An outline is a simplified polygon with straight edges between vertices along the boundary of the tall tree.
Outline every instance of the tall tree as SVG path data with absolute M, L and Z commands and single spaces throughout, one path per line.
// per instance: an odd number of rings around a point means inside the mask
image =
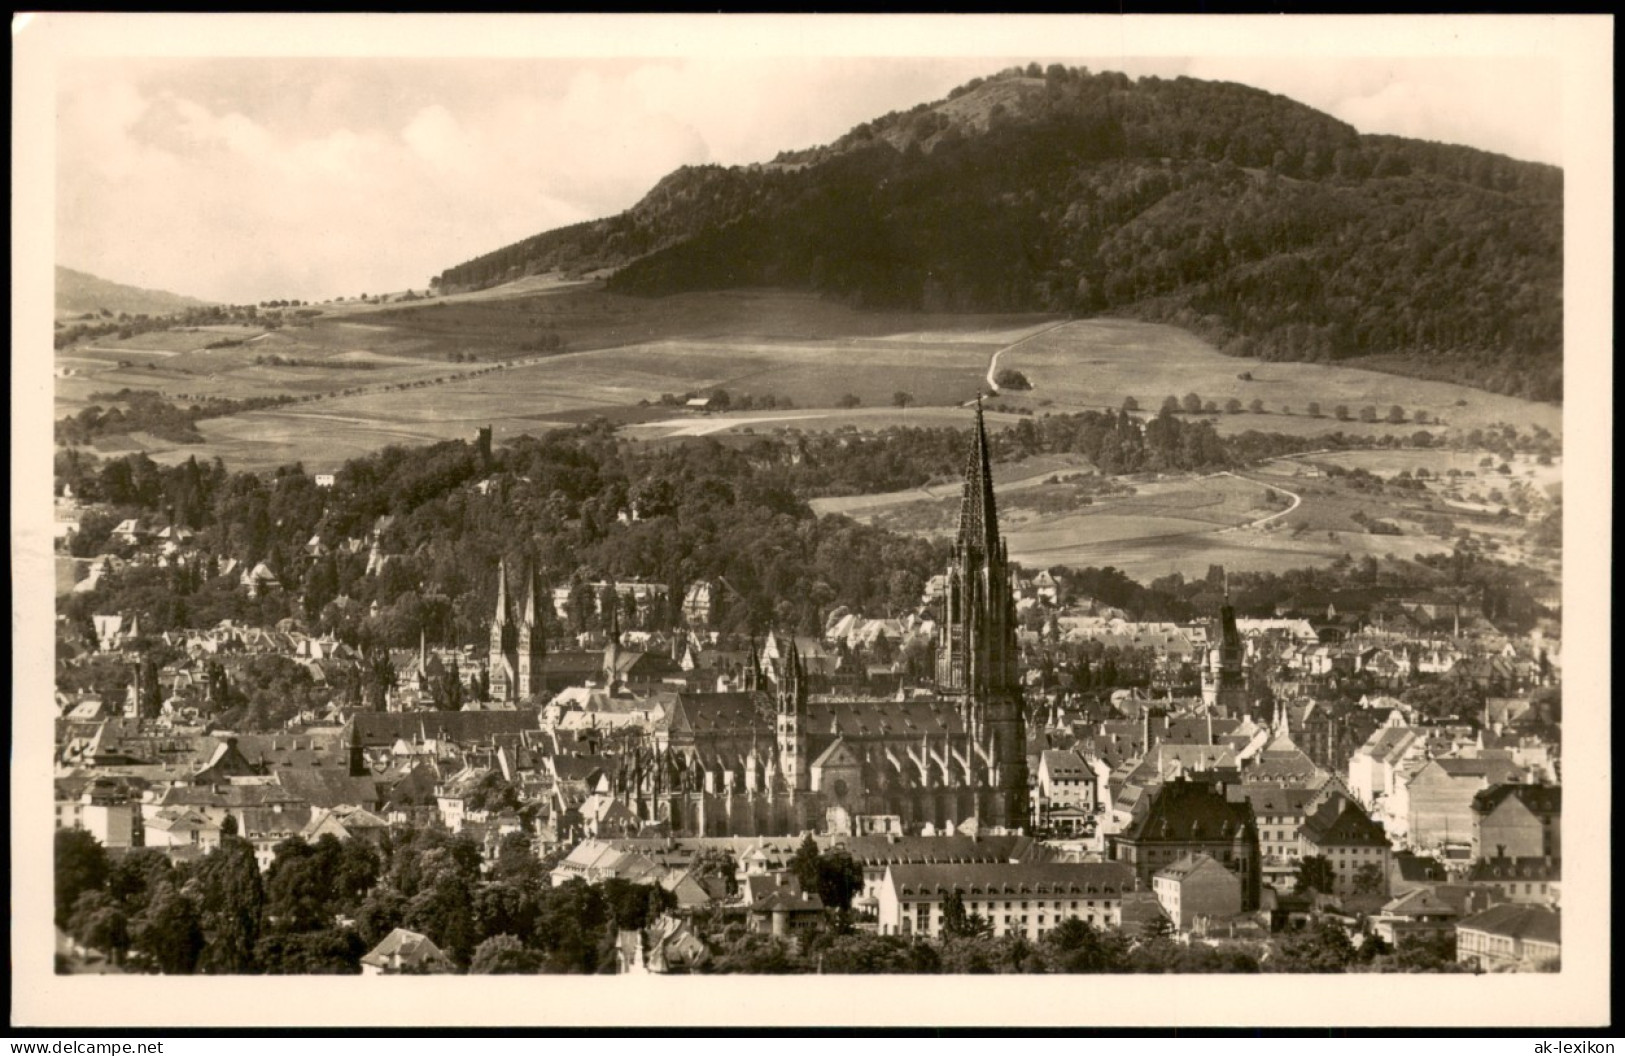
M 105 849 L 90 833 L 80 829 L 60 829 L 55 832 L 54 842 L 55 921 L 58 927 L 66 928 L 77 901 L 85 892 L 102 890 L 107 884 L 110 873 L 109 861 Z
M 205 943 L 197 965 L 203 974 L 245 974 L 255 971 L 254 949 L 261 931 L 265 901 L 262 883 L 252 844 L 240 837 L 223 833 L 220 846 L 206 856 L 198 866 L 197 879 Z
M 145 909 L 135 921 L 132 936 L 133 946 L 158 973 L 170 975 L 193 974 L 204 944 L 204 938 L 200 914 L 193 899 L 181 892 L 172 882 L 164 881 L 155 888 Z

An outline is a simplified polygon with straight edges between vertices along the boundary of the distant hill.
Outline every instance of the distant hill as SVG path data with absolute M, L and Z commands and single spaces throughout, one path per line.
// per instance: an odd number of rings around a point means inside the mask
M 1562 171 L 1465 147 L 1367 134 L 1292 100 L 1239 84 L 1144 77 L 1035 65 L 972 81 L 938 101 L 878 117 L 825 146 L 785 153 L 766 165 L 684 167 L 663 178 L 639 203 L 618 216 L 549 231 L 448 269 L 435 280 L 444 291 L 473 289 L 556 270 L 575 275 L 614 267 L 609 289 L 647 295 L 752 285 L 814 290 L 859 305 L 958 311 L 1032 311 L 1125 315 L 1184 326 L 1232 354 L 1266 359 L 1340 361 L 1547 400 L 1562 394 Z
M 208 306 L 209 302 L 164 291 L 142 289 L 117 283 L 58 265 L 55 270 L 55 299 L 56 315 L 63 317 L 102 312 L 157 315 L 180 311 L 186 308 Z

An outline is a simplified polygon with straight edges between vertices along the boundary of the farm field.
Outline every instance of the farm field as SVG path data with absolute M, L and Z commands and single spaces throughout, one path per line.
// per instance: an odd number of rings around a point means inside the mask
M 1522 517 L 1500 517 L 1499 507 L 1452 501 L 1448 496 L 1498 486 L 1509 494 L 1519 486 L 1496 474 L 1486 481 L 1466 478 L 1449 485 L 1442 476 L 1452 467 L 1479 472 L 1477 454 L 1448 451 L 1378 451 L 1299 456 L 1212 476 L 1116 479 L 1134 489 L 1133 494 L 1100 494 L 1097 486 L 1077 488 L 1064 469 L 1034 472 L 1031 462 L 999 465 L 1001 522 L 1013 559 L 1029 566 L 1115 566 L 1142 580 L 1178 571 L 1188 576 L 1204 574 L 1211 563 L 1237 570 L 1265 570 L 1330 564 L 1344 554 L 1405 560 L 1450 550 L 1463 530 L 1493 551 L 1535 561 L 1522 551 L 1529 524 Z M 821 498 L 810 503 L 818 514 L 839 513 L 899 531 L 942 537 L 952 534 L 958 507 L 957 491 L 945 485 L 888 494 Z M 1364 491 L 1312 468 L 1314 463 L 1332 461 L 1390 478 L 1405 469 L 1426 468 L 1431 479 L 1420 489 Z M 1546 508 L 1535 480 L 1517 475 L 1530 470 L 1561 471 L 1519 459 L 1511 481 L 1528 480 L 1530 516 L 1539 516 Z M 1378 521 L 1393 525 L 1400 534 L 1372 534 L 1366 526 Z
M 1155 414 L 1166 396 L 1182 397 L 1190 391 L 1223 407 L 1232 396 L 1248 407 L 1254 398 L 1262 400 L 1267 414 L 1223 414 L 1216 416 L 1221 431 L 1253 429 L 1287 432 L 1322 433 L 1334 431 L 1407 435 L 1423 427 L 1410 420 L 1418 408 L 1455 429 L 1473 429 L 1504 421 L 1561 432 L 1562 409 L 1440 382 L 1432 382 L 1350 368 L 1304 363 L 1278 363 L 1227 357 L 1194 335 L 1170 326 L 1105 318 L 1073 321 L 1038 335 L 1001 356 L 1000 367 L 1020 370 L 1035 387 L 1023 399 L 1049 402 L 1048 409 L 1120 408 L 1127 397 L 1133 397 L 1145 413 Z M 1336 421 L 1332 416 L 1337 404 L 1346 404 L 1356 419 L 1360 408 L 1371 404 L 1384 416 L 1393 404 L 1405 408 L 1408 421 L 1401 425 Z M 1318 401 L 1324 418 L 1308 418 L 1307 404 Z M 1280 414 L 1282 407 L 1291 407 L 1293 415 Z M 1250 373 L 1252 381 L 1240 380 L 1241 373 Z
M 963 481 L 956 478 L 927 484 L 922 487 L 903 491 L 866 495 L 822 497 L 809 500 L 809 506 L 820 516 L 834 513 L 864 519 L 866 513 L 883 511 L 916 503 L 929 505 L 945 501 L 951 502 L 953 514 L 957 515 Z M 1014 494 L 1044 485 L 1051 477 L 1073 473 L 1090 467 L 1086 458 L 1075 455 L 1043 455 L 1012 463 L 995 463 L 991 468 L 1002 512 L 1012 505 Z

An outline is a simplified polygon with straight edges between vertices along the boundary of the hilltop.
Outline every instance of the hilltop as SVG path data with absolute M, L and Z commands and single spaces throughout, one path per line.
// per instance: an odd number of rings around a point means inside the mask
M 942 312 L 1035 312 L 1124 316 L 1183 326 L 1233 356 L 1330 362 L 1461 383 L 1506 394 L 1557 402 L 1562 396 L 1562 172 L 1558 169 L 1457 146 L 1367 134 L 1292 100 L 1238 84 L 1146 77 L 1035 65 L 967 83 L 940 100 L 863 123 L 831 144 L 782 154 L 764 165 L 683 167 L 664 178 L 634 207 L 616 216 L 549 231 L 447 269 L 434 282 L 443 293 L 479 289 L 535 274 L 586 275 L 609 269 L 608 290 L 646 296 L 747 287 L 808 290 L 860 307 Z
M 55 269 L 55 310 L 58 317 L 107 312 L 114 314 L 155 315 L 177 312 L 188 308 L 208 306 L 210 302 L 165 291 L 144 289 L 118 283 L 58 265 Z

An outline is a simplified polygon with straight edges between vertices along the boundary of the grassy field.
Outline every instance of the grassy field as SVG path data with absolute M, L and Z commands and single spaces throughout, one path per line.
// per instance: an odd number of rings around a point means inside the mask
M 1307 402 L 1317 399 L 1328 416 L 1337 405 L 1419 408 L 1462 429 L 1505 420 L 1560 429 L 1561 410 L 1453 386 L 1309 364 L 1268 364 L 1225 357 L 1194 337 L 1169 327 L 1117 320 L 1057 321 L 1039 316 L 959 316 L 858 311 L 802 294 L 748 290 L 645 299 L 606 294 L 598 286 L 533 278 L 515 286 L 406 304 L 321 306 L 324 316 L 272 332 L 237 325 L 155 333 L 65 350 L 56 363 L 76 373 L 57 379 L 56 414 L 70 414 L 124 387 L 160 392 L 168 400 L 284 395 L 300 403 L 199 423 L 206 443 L 178 448 L 145 437 L 137 442 L 157 459 L 222 456 L 232 468 L 263 469 L 298 460 L 318 470 L 387 444 L 465 437 L 489 423 L 499 438 L 603 416 L 636 427 L 630 435 L 656 440 L 685 435 L 964 424 L 960 405 L 979 391 L 992 355 L 1006 347 L 998 365 L 1023 371 L 1036 386 L 1031 393 L 1002 393 L 993 403 L 1044 413 L 1119 406 L 1128 395 L 1153 414 L 1164 396 L 1194 391 L 1207 400 L 1263 398 L 1267 414 L 1216 415 L 1221 431 L 1413 433 L 1418 425 L 1368 424 L 1307 416 Z M 792 408 L 705 415 L 660 405 L 661 396 L 720 389 L 733 395 L 791 400 Z M 555 334 L 566 343 L 564 352 L 541 352 L 541 339 Z M 991 428 L 1017 421 L 1016 415 L 989 411 Z M 897 391 L 911 393 L 915 406 L 891 406 Z M 243 342 L 223 349 L 202 347 L 224 337 Z M 855 409 L 835 406 L 848 393 L 861 400 Z

